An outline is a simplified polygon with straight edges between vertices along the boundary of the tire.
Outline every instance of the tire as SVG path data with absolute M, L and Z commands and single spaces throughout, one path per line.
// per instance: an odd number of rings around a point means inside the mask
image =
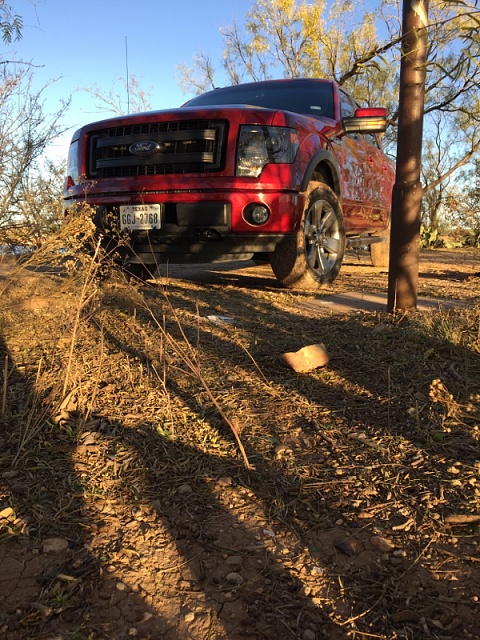
M 387 268 L 389 267 L 390 247 L 390 221 L 388 226 L 383 233 L 385 234 L 385 239 L 381 242 L 374 243 L 370 245 L 370 256 L 373 267 Z
M 282 241 L 270 255 L 270 261 L 273 272 L 282 285 L 288 288 L 311 288 L 332 283 L 338 275 L 343 260 L 345 248 L 345 230 L 343 217 L 339 201 L 334 191 L 324 184 L 316 182 L 311 185 L 307 193 L 306 204 L 299 230 L 295 236 L 289 236 Z
M 148 267 L 142 264 L 131 263 L 121 268 L 127 281 L 145 281 L 153 277 L 152 275 L 156 268 Z

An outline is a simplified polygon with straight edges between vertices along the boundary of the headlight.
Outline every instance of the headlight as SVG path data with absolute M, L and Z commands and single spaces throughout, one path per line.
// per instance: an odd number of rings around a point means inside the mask
M 242 125 L 240 131 L 237 154 L 236 176 L 259 177 L 265 165 L 272 163 L 282 163 L 291 164 L 294 160 L 299 147 L 298 133 L 290 128 L 249 125 Z
M 74 185 L 79 183 L 78 179 L 80 175 L 79 161 L 78 156 L 79 147 L 79 143 L 78 139 L 72 141 L 69 148 L 67 163 L 67 175 L 65 183 L 65 192 Z

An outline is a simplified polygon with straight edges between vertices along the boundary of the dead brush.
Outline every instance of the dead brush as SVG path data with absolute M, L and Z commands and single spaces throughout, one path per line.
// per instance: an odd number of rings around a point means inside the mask
M 67 397 L 71 398 L 70 388 L 76 386 L 78 375 L 77 366 L 74 362 L 74 354 L 82 323 L 92 312 L 98 300 L 97 278 L 100 265 L 100 245 L 98 241 L 92 254 L 87 247 L 92 245 L 93 227 L 88 217 L 73 217 L 57 234 L 53 236 L 26 260 L 14 267 L 2 283 L 2 303 L 0 309 L 2 316 L 2 325 L 11 329 L 18 324 L 20 332 L 23 323 L 15 323 L 14 319 L 19 312 L 25 315 L 26 325 L 31 322 L 29 334 L 31 353 L 25 352 L 24 334 L 17 345 L 14 336 L 12 342 L 28 361 L 28 365 L 19 374 L 15 357 L 7 352 L 3 358 L 0 413 L 3 421 L 11 426 L 17 440 L 12 466 L 17 465 L 28 447 L 49 421 L 53 422 L 69 408 L 65 403 Z M 36 334 L 45 323 L 56 325 L 52 327 L 53 338 L 49 344 L 45 344 L 43 335 L 37 343 Z M 59 360 L 61 349 L 65 344 L 69 344 L 66 362 L 60 364 Z M 42 354 L 37 360 L 35 350 Z
M 174 339 L 171 334 L 166 331 L 164 324 L 160 323 L 150 307 L 146 304 L 146 309 L 150 315 L 166 346 L 170 348 L 175 354 L 186 366 L 191 375 L 194 376 L 201 385 L 220 416 L 232 432 L 238 445 L 246 468 L 252 470 L 255 468 L 249 461 L 240 436 L 241 428 L 237 420 L 230 419 L 215 396 L 208 382 L 202 373 L 200 363 L 198 357 L 198 337 L 196 348 L 191 344 L 186 335 L 176 313 L 167 296 L 166 297 L 166 302 L 171 315 L 175 319 L 178 328 L 182 337 L 181 343 Z
M 169 368 L 182 365 L 182 374 L 186 374 L 198 383 L 222 420 L 232 431 L 247 469 L 255 468 L 249 461 L 240 436 L 241 426 L 238 420 L 230 418 L 213 391 L 211 385 L 204 375 L 202 369 L 200 335 L 198 326 L 199 312 L 197 308 L 197 327 L 193 342 L 188 336 L 180 317 L 171 301 L 166 288 L 162 287 L 160 293 L 162 313 L 152 307 L 135 281 L 127 285 L 126 291 L 118 302 L 126 308 L 132 308 L 132 313 L 128 319 L 128 332 L 136 337 L 136 342 L 130 342 L 124 347 L 136 352 L 137 367 L 134 371 L 134 361 L 127 358 L 125 366 L 130 386 L 135 387 L 135 382 L 145 374 L 147 378 L 155 378 L 162 391 L 162 403 L 165 411 L 169 416 L 168 421 L 171 425 L 171 435 L 175 438 L 175 418 L 170 397 L 169 382 L 167 372 Z M 114 335 L 122 333 L 122 326 L 118 326 L 118 318 L 111 312 L 104 314 L 100 320 L 95 322 L 100 333 L 102 345 L 104 332 Z M 169 322 L 174 324 L 176 337 L 167 326 L 167 317 Z M 242 350 L 247 352 L 250 359 L 253 358 L 242 344 Z M 94 410 L 92 401 L 88 413 Z M 143 383 L 138 380 L 138 387 L 142 387 Z M 142 362 L 139 370 L 138 359 Z

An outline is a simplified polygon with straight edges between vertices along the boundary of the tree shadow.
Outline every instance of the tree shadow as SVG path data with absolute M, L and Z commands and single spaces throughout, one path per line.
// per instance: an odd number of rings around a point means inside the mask
M 305 401 L 305 411 L 290 416 L 286 402 L 281 426 L 275 422 L 279 417 L 263 415 L 266 430 L 247 445 L 248 454 L 261 472 L 259 482 L 250 481 L 250 485 L 265 507 L 272 503 L 276 483 L 290 483 L 298 501 L 289 500 L 289 491 L 276 495 L 274 517 L 288 522 L 301 544 L 314 550 L 326 543 L 325 532 L 333 532 L 334 550 L 324 556 L 328 558 L 343 549 L 350 565 L 355 566 L 355 551 L 343 542 L 347 539 L 367 554 L 373 550 L 368 543 L 380 523 L 382 530 L 393 533 L 398 553 L 391 561 L 399 576 L 411 575 L 400 590 L 405 601 L 414 597 L 419 586 L 433 599 L 442 585 L 433 586 L 425 577 L 429 571 L 405 560 L 405 547 L 422 556 L 422 549 L 408 541 L 412 530 L 423 530 L 418 536 L 437 540 L 439 522 L 470 488 L 457 489 L 445 479 L 446 471 L 454 462 L 469 467 L 476 460 L 477 442 L 458 420 L 453 428 L 448 427 L 450 389 L 454 393 L 459 411 L 465 419 L 473 380 L 478 380 L 480 360 L 466 348 L 441 334 L 446 315 L 438 315 L 438 326 L 425 327 L 413 317 L 396 324 L 386 318 L 382 324 L 372 315 L 370 323 L 360 316 L 320 317 L 301 317 L 279 305 L 272 310 L 271 301 L 260 303 L 254 291 L 217 289 L 211 293 L 210 304 L 202 308 L 178 286 L 168 290 L 175 305 L 191 312 L 190 321 L 184 317 L 186 333 L 202 347 L 206 361 L 218 366 L 216 356 L 223 353 L 221 369 L 227 373 L 238 366 L 240 349 L 232 349 L 231 327 L 218 332 L 198 318 L 215 306 L 235 317 L 241 309 L 239 321 L 243 331 L 255 337 L 251 354 L 268 380 Z M 282 350 L 292 350 L 320 337 L 329 343 L 333 365 L 326 370 L 300 376 L 288 373 L 279 367 L 277 356 Z M 242 382 L 250 405 L 259 406 L 265 389 L 245 357 L 248 374 Z M 169 388 L 197 415 L 204 414 L 204 406 L 169 379 Z M 332 486 L 359 486 L 355 508 L 345 515 L 346 500 Z M 373 574 L 387 582 L 392 572 L 369 565 L 358 569 L 369 584 Z M 294 460 L 275 460 L 274 445 L 279 443 L 292 453 Z M 404 495 L 393 489 L 400 478 L 407 478 Z M 446 394 L 433 384 L 441 376 L 448 387 Z M 391 349 L 393 331 L 398 332 L 399 349 Z M 389 449 L 397 443 L 396 461 L 392 463 Z M 412 369 L 420 370 L 420 379 L 412 379 Z M 375 350 L 365 357 L 364 349 L 366 344 Z M 424 507 L 418 495 L 431 497 Z M 309 468 L 309 477 L 299 471 L 301 466 Z M 270 440 L 270 447 L 261 446 L 261 439 Z M 112 299 L 113 306 L 122 307 L 121 300 Z M 357 458 L 367 466 L 359 471 Z M 207 417 L 215 422 L 211 409 Z M 476 418 L 470 415 L 470 428 Z M 379 559 L 370 555 L 372 564 Z M 317 500 L 321 507 L 311 507 Z M 462 588 L 469 592 L 463 581 Z
M 170 354 L 163 378 L 160 325 L 181 340 L 178 324 L 153 287 L 142 289 L 153 312 L 129 299 L 121 288 L 109 290 L 88 324 L 96 345 L 104 345 L 110 370 L 89 369 L 96 388 L 95 410 L 86 412 L 73 405 L 46 415 L 14 466 L 20 434 L 13 432 L 14 418 L 26 410 L 14 404 L 35 394 L 30 377 L 11 366 L 8 389 L 17 388 L 3 423 L 6 444 L 1 460 L 6 487 L 2 503 L 15 509 L 11 539 L 4 541 L 13 560 L 8 571 L 17 573 L 14 594 L 24 578 L 30 578 L 28 596 L 14 602 L 7 588 L 4 601 L 8 638 L 46 638 L 61 631 L 90 638 L 127 638 L 132 629 L 145 638 L 260 638 L 323 637 L 339 639 L 373 633 L 393 634 L 407 625 L 407 637 L 429 637 L 418 620 L 395 618 L 409 602 L 410 619 L 443 592 L 429 578 L 429 567 L 421 562 L 429 537 L 436 532 L 433 508 L 443 510 L 462 492 L 433 475 L 436 467 L 472 463 L 475 444 L 466 430 L 434 440 L 447 418 L 445 402 L 428 402 L 431 380 L 444 374 L 445 384 L 466 401 L 468 393 L 466 378 L 478 380 L 478 358 L 471 359 L 460 344 L 433 337 L 406 321 L 403 350 L 392 349 L 392 323 L 351 317 L 309 317 L 280 302 L 257 298 L 255 290 L 215 288 L 206 303 L 179 286 L 168 291 L 173 307 L 179 310 L 183 333 L 202 353 L 202 366 L 217 372 L 216 395 L 237 398 L 228 410 L 243 417 L 241 436 L 255 471 L 247 471 L 239 460 L 232 435 L 177 353 Z M 279 367 L 277 354 L 320 339 L 327 343 L 333 360 L 327 369 L 299 375 Z M 238 319 L 239 328 L 213 326 L 202 317 L 217 306 Z M 395 549 L 406 554 L 380 556 L 371 539 L 387 531 Z M 53 536 L 69 541 L 69 548 L 52 554 L 42 552 L 44 540 Z M 412 361 L 423 363 L 422 379 L 411 382 Z M 436 504 L 424 509 L 417 496 L 433 492 Z M 144 378 L 127 373 L 136 365 L 146 371 Z M 465 599 L 469 589 L 462 580 L 457 596 Z M 423 528 L 423 533 L 409 542 L 410 533 Z M 175 403 L 169 423 L 167 403 Z
M 239 518 L 229 499 L 237 502 L 236 487 L 244 487 L 246 504 L 251 502 L 250 476 L 236 459 L 223 459 L 161 436 L 150 425 L 126 426 L 98 412 L 86 418 L 70 398 L 57 415 L 41 407 L 49 405 L 29 377 L 19 370 L 2 338 L 0 356 L 8 356 L 7 396 L 2 421 L 2 510 L 3 514 L 0 592 L 2 604 L 0 626 L 5 638 L 49 638 L 56 634 L 78 638 L 125 638 L 137 635 L 147 638 L 217 637 L 222 638 L 286 638 L 309 629 L 324 629 L 328 638 L 346 638 L 346 633 L 329 619 L 328 613 L 308 599 L 297 576 L 288 567 L 267 513 L 257 512 L 258 524 Z M 34 406 L 38 421 L 29 425 L 29 434 L 18 432 L 18 416 L 26 416 Z M 292 554 L 300 552 L 298 539 L 292 538 L 281 543 Z M 98 473 L 99 496 L 86 495 Z M 272 482 L 277 483 L 276 472 L 270 471 Z M 136 469 L 130 485 L 129 469 Z

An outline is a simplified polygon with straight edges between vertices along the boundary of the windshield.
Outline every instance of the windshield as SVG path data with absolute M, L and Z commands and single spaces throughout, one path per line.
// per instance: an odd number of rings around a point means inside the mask
M 201 95 L 188 102 L 184 107 L 226 105 L 239 104 L 291 111 L 297 113 L 334 118 L 332 84 L 328 82 L 300 80 L 283 81 L 253 83 L 218 89 Z

